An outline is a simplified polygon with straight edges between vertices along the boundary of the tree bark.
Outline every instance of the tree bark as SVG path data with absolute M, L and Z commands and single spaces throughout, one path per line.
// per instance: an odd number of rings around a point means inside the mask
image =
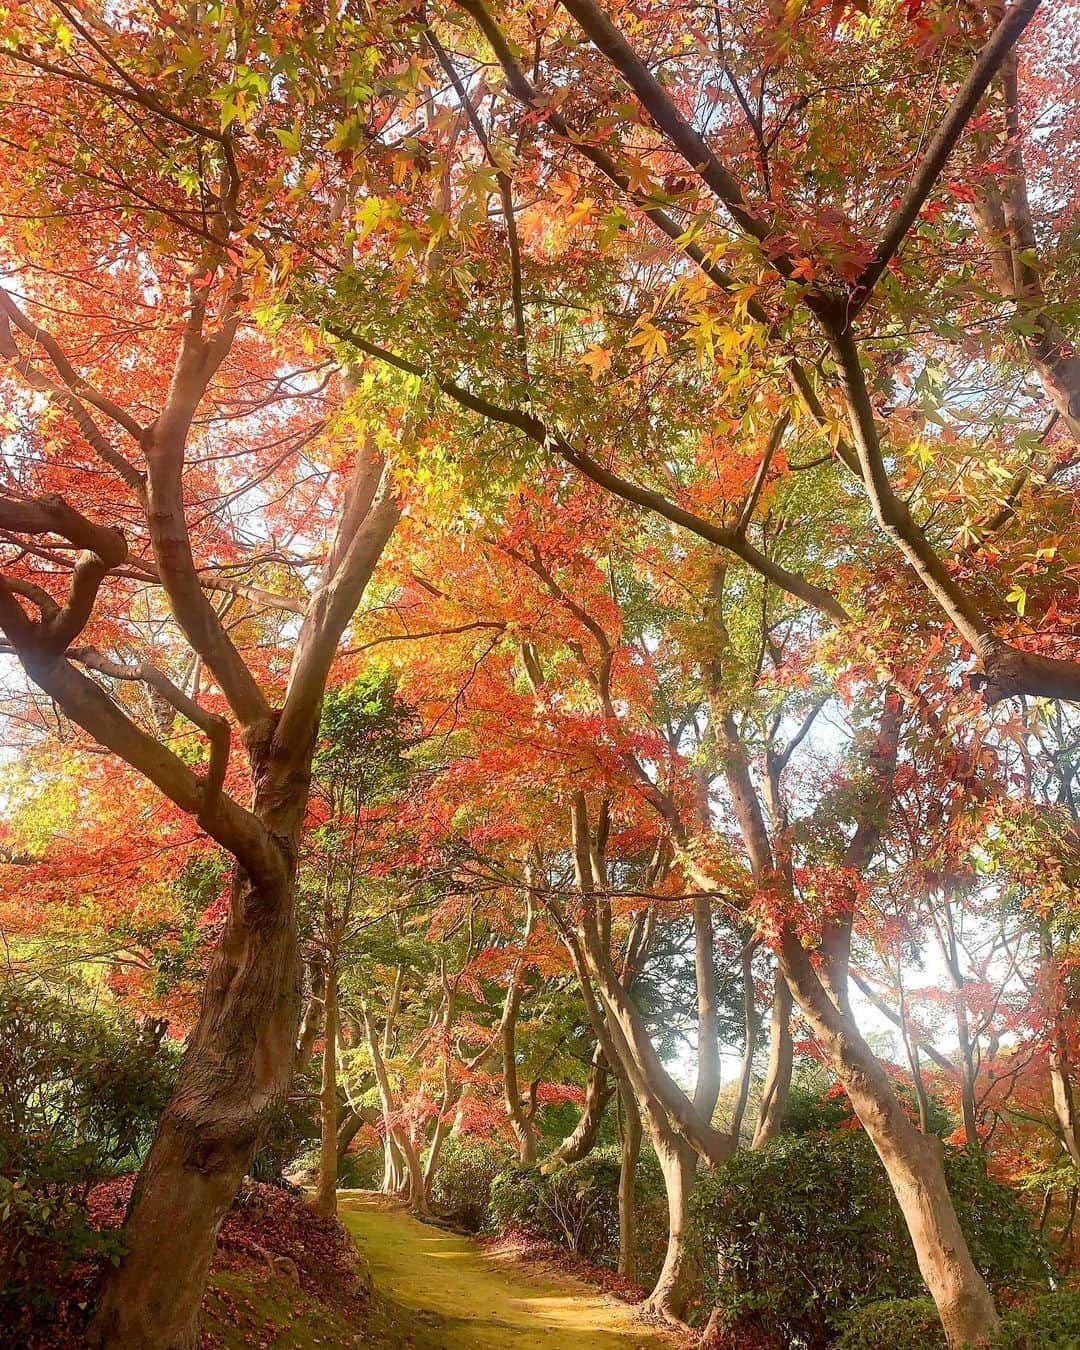
M 909 1229 L 920 1271 L 937 1307 L 950 1348 L 982 1344 L 998 1323 L 992 1297 L 972 1260 L 945 1182 L 941 1141 L 920 1133 L 903 1112 L 881 1065 L 867 1045 L 849 1014 L 841 1013 L 826 992 L 797 936 L 789 930 L 783 936 L 779 958 L 790 987 L 881 1159 Z
M 164 1113 L 136 1186 L 123 1229 L 128 1249 L 124 1261 L 104 1285 L 88 1335 L 89 1343 L 119 1350 L 189 1350 L 197 1344 L 199 1314 L 218 1231 L 253 1158 L 266 1124 L 287 1093 L 292 1071 L 300 997 L 291 874 L 274 887 L 258 887 L 238 873 L 225 930 L 210 967 L 198 1022 L 183 1060 L 175 1092 Z
M 324 1041 L 320 1098 L 320 1157 L 317 1187 L 313 1205 L 317 1213 L 328 1217 L 336 1214 L 337 1206 L 336 1200 L 338 1164 L 337 1133 L 338 1122 L 336 1061 L 337 1041 L 337 971 L 333 956 L 327 963 L 324 993 Z
M 1022 343 L 1047 395 L 1076 442 L 1080 443 L 1080 360 L 1068 338 L 1047 313 L 1036 256 L 1037 240 L 1031 214 L 1020 130 L 1017 58 L 1013 51 L 1003 63 L 999 79 L 1005 107 L 1004 143 L 1001 150 L 1006 172 L 984 179 L 979 197 L 970 208 L 981 240 L 988 253 L 991 275 L 1003 298 L 1014 303 L 1018 314 L 1026 321 Z
M 583 1109 L 575 1128 L 549 1156 L 542 1165 L 541 1171 L 546 1174 L 556 1170 L 561 1166 L 577 1161 L 589 1154 L 594 1146 L 607 1105 L 611 1098 L 613 1091 L 605 1058 L 598 1042 L 593 1055 L 587 1079 Z
M 620 1083 L 618 1093 L 621 1133 L 621 1150 L 618 1200 L 619 1228 L 618 1274 L 631 1281 L 637 1280 L 637 1254 L 635 1182 L 642 1138 L 642 1127 L 640 1113 L 632 1093 L 624 1082 Z
M 318 953 L 308 961 L 310 991 L 298 1038 L 295 1065 L 295 1072 L 303 1070 L 310 1061 L 320 1028 L 325 1020 L 324 999 L 325 995 L 326 973 L 325 961 L 322 953 Z
M 695 1283 L 697 1264 L 688 1239 L 689 1199 L 698 1162 L 697 1155 L 686 1141 L 652 1117 L 648 1117 L 650 1126 L 650 1134 L 663 1176 L 668 1209 L 668 1241 L 663 1264 L 655 1286 L 643 1306 L 645 1310 L 672 1320 L 680 1320 L 685 1312 Z
M 424 1177 L 417 1150 L 406 1125 L 397 1123 L 393 1094 L 373 1021 L 366 1010 L 363 1015 L 368 1044 L 384 1117 L 385 1144 L 392 1159 L 394 1147 L 404 1165 L 404 1179 L 409 1207 L 413 1212 L 426 1214 L 427 1210 Z
M 521 984 L 521 962 L 517 961 L 506 994 L 500 1026 L 502 1053 L 504 1103 L 508 1119 L 516 1141 L 519 1163 L 524 1167 L 534 1166 L 537 1158 L 536 1137 L 530 1113 L 523 1108 L 517 1070 L 516 1032 L 519 1010 L 523 992 Z M 526 926 L 523 941 L 527 943 L 532 927 L 531 911 Z
M 759 1019 L 753 973 L 753 959 L 757 946 L 757 940 L 746 943 L 741 956 L 744 1021 L 744 1047 L 736 1095 L 728 1130 L 733 1152 L 738 1148 L 753 1074 L 753 1061 L 759 1029 Z
M 1046 995 L 1049 1023 L 1048 1064 L 1051 1082 L 1053 1106 L 1063 1145 L 1074 1165 L 1080 1170 L 1080 1147 L 1071 1072 L 1068 1034 L 1059 986 L 1059 973 L 1050 935 L 1044 924 L 1040 932 L 1041 973 Z
M 338 1127 L 336 1139 L 336 1152 L 339 1162 L 365 1122 L 364 1117 L 357 1111 L 350 1108 L 344 1114 Z
M 781 970 L 777 968 L 775 975 L 774 993 L 770 1021 L 770 1054 L 763 1086 L 758 1119 L 751 1147 L 755 1150 L 779 1134 L 784 1122 L 793 1066 L 793 1045 L 790 1026 L 793 1005 L 791 992 Z

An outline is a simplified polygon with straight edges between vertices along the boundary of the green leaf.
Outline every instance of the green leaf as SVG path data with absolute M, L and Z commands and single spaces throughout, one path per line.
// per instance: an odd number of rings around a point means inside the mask
M 289 154 L 294 156 L 299 154 L 301 144 L 299 132 L 294 128 L 271 128 L 272 133 L 277 139 L 284 150 Z

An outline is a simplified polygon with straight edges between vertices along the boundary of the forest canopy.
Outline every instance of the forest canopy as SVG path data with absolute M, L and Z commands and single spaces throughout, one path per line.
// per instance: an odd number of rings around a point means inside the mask
M 338 1191 L 380 1190 L 421 1218 L 558 1248 L 676 1328 L 691 1322 L 718 1346 L 1057 1345 L 1080 1335 L 1074 1237 L 1080 1170 L 1075 1097 L 1080 785 L 1080 354 L 1080 91 L 1075 0 L 810 0 L 437 2 L 0 0 L 0 803 L 0 1310 L 27 1346 L 51 1320 L 78 1344 L 145 1350 L 195 1346 L 221 1238 L 320 1288 L 349 1265 Z M 277 1227 L 279 1255 L 243 1227 L 255 1212 Z

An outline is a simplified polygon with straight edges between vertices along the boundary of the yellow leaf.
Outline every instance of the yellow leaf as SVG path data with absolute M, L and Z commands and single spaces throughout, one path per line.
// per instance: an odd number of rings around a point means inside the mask
M 601 374 L 611 368 L 612 361 L 611 352 L 602 347 L 593 345 L 579 359 L 579 363 L 588 367 L 591 380 L 595 383 Z
M 668 347 L 666 336 L 648 320 L 641 320 L 638 324 L 636 333 L 629 341 L 627 346 L 640 348 L 644 359 L 648 361 L 657 356 L 663 356 L 667 353 Z

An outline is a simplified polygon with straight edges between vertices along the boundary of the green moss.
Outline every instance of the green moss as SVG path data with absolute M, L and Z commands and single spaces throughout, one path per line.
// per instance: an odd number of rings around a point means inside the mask
M 598 1293 L 578 1281 L 542 1272 L 465 1238 L 420 1223 L 401 1211 L 386 1209 L 376 1197 L 361 1193 L 348 1196 L 339 1193 L 341 1218 L 369 1264 L 376 1289 L 399 1306 L 409 1320 L 413 1344 L 420 1350 L 520 1350 L 541 1344 L 547 1350 L 651 1350 L 672 1344 L 668 1336 L 645 1329 L 630 1307 Z

